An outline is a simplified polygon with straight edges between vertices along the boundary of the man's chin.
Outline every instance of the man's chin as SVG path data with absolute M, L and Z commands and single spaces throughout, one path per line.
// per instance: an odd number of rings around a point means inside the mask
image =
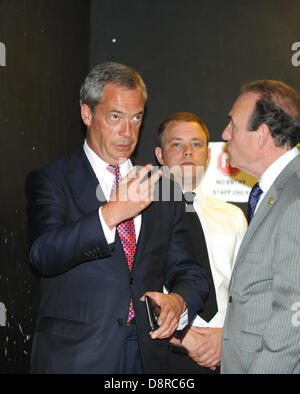
M 228 163 L 231 168 L 237 168 L 237 165 L 233 158 L 230 156 L 229 157 Z
M 128 151 L 123 150 L 125 151 L 117 151 L 115 156 L 119 162 L 121 164 L 128 160 L 131 156 L 133 152 L 132 150 L 126 150 Z

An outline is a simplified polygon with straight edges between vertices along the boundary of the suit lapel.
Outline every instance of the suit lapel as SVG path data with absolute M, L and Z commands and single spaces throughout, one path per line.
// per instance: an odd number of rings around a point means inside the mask
M 69 162 L 68 171 L 68 177 L 69 183 L 76 198 L 86 213 L 90 213 L 98 208 L 106 202 L 104 195 L 93 170 L 84 152 L 83 148 L 72 155 Z
M 264 220 L 276 203 L 278 194 L 274 184 L 273 184 L 266 195 L 265 195 L 258 208 L 253 218 L 250 223 L 247 231 L 244 237 L 241 245 L 236 259 L 236 264 L 239 259 L 243 254 L 257 229 Z M 271 199 L 272 197 L 272 204 L 270 204 Z

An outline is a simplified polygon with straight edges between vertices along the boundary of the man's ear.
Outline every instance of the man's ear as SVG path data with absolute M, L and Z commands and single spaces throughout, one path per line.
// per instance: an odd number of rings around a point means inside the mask
M 257 141 L 260 148 L 263 148 L 267 142 L 271 135 L 268 125 L 267 125 L 263 123 L 263 124 L 260 125 L 257 131 Z
M 92 114 L 90 109 L 88 105 L 87 104 L 83 104 L 81 107 L 81 116 L 84 124 L 88 127 L 92 126 L 91 125 L 92 119 Z
M 164 162 L 162 154 L 162 150 L 158 145 L 155 149 L 155 154 L 158 161 L 160 165 L 164 165 Z
M 208 148 L 207 151 L 207 159 L 205 167 L 207 167 L 209 163 L 211 156 L 211 148 Z

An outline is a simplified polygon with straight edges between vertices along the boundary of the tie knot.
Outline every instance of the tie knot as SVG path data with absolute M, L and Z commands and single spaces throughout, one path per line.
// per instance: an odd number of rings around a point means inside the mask
M 115 176 L 115 180 L 117 184 L 118 184 L 121 177 L 120 174 L 120 169 L 119 165 L 108 165 L 107 168 L 107 170 Z
M 108 165 L 107 168 L 108 171 L 112 173 L 112 174 L 116 176 L 120 176 L 120 170 L 119 165 Z
M 258 181 L 253 187 L 250 193 L 250 199 L 252 199 L 259 198 L 262 192 L 262 189 L 260 187 Z
M 184 195 L 184 199 L 187 204 L 193 204 L 194 199 L 196 195 L 194 192 L 185 192 Z
M 111 196 L 112 194 L 118 185 L 120 180 L 120 170 L 119 165 L 108 165 L 107 168 L 108 171 L 113 174 L 115 178 L 114 179 L 111 190 Z

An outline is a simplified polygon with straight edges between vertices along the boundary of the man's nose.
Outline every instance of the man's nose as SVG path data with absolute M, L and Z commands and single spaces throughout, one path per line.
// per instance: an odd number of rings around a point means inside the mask
M 128 137 L 132 135 L 132 125 L 130 119 L 126 119 L 125 121 L 124 119 L 124 123 L 123 126 L 121 130 L 121 134 L 124 136 Z
M 186 144 L 184 147 L 184 155 L 191 155 L 192 153 L 192 148 L 190 144 Z
M 227 141 L 231 139 L 231 126 L 229 123 L 223 131 L 222 134 L 222 136 L 221 136 L 224 141 Z

